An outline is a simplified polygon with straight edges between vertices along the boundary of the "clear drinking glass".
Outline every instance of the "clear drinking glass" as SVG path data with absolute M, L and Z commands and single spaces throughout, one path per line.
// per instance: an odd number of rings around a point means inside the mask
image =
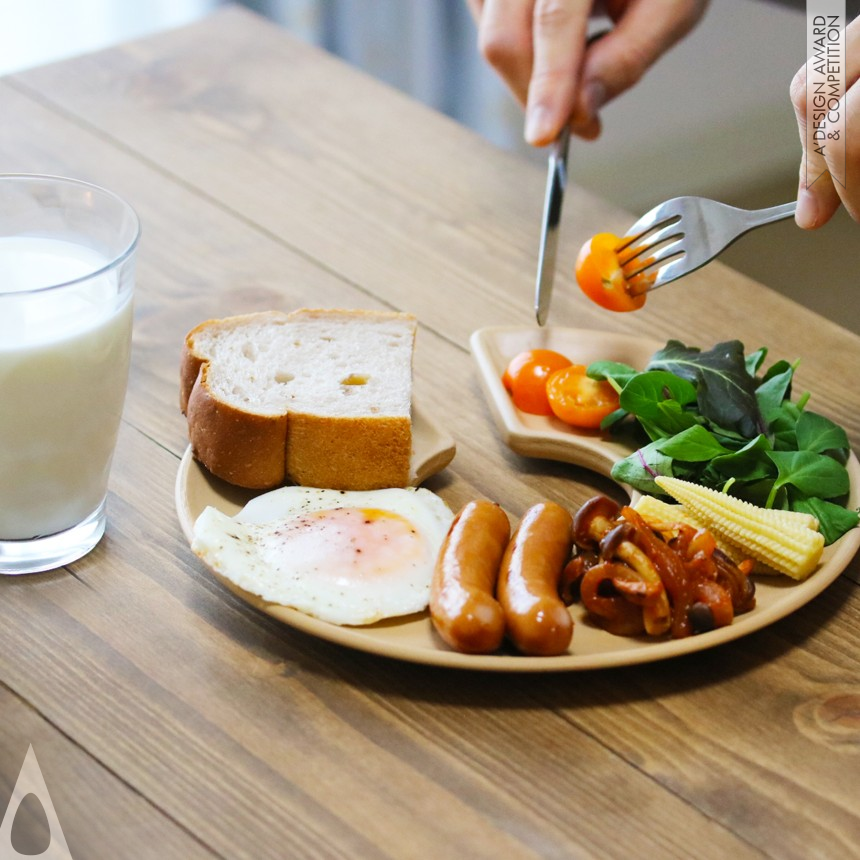
M 134 261 L 140 230 L 138 217 L 127 203 L 109 191 L 79 180 L 39 175 L 0 175 L 0 574 L 21 574 L 53 569 L 83 556 L 97 544 L 105 531 L 107 483 L 127 386 L 131 344 Z

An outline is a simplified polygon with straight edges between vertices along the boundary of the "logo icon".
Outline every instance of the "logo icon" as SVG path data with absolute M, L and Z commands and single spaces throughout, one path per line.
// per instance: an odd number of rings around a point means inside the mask
M 37 857 L 46 860 L 71 860 L 70 852 L 40 767 L 36 758 L 32 745 L 30 745 L 20 771 L 5 813 L 0 824 L 0 860 L 32 860 Z M 50 832 L 50 844 L 41 854 L 23 854 L 17 851 L 12 844 L 12 829 L 16 814 L 24 798 L 31 793 L 35 795 L 41 803 L 46 816 Z

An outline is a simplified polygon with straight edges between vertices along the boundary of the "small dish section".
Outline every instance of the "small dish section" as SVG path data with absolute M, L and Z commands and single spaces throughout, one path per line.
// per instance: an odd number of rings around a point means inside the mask
M 550 349 L 563 354 L 574 363 L 587 365 L 596 360 L 614 360 L 643 370 L 652 355 L 664 345 L 659 341 L 612 333 L 570 328 L 540 328 L 532 327 L 487 327 L 474 332 L 471 338 L 472 353 L 479 370 L 480 380 L 498 430 L 503 440 L 514 452 L 524 456 L 556 460 L 584 467 L 608 477 L 613 464 L 630 453 L 631 447 L 623 437 L 609 440 L 598 431 L 577 430 L 556 418 L 526 414 L 516 408 L 500 380 L 510 360 L 520 352 L 533 349 Z

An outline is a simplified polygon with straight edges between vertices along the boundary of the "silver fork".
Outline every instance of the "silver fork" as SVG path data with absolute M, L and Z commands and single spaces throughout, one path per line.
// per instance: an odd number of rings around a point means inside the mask
M 790 217 L 795 213 L 796 202 L 758 210 L 739 209 L 707 198 L 687 196 L 669 200 L 652 209 L 632 226 L 616 249 L 631 293 L 637 295 L 664 285 L 703 266 L 739 237 L 754 228 Z

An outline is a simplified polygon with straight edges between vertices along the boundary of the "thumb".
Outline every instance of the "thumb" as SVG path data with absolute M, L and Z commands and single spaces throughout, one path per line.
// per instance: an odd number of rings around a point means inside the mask
M 808 121 L 806 64 L 796 74 L 791 82 L 790 95 L 796 118 L 803 151 L 800 165 L 797 207 L 795 215 L 796 224 L 805 229 L 814 229 L 823 225 L 831 218 L 840 205 L 840 198 L 824 157 L 815 145 L 812 124 Z

